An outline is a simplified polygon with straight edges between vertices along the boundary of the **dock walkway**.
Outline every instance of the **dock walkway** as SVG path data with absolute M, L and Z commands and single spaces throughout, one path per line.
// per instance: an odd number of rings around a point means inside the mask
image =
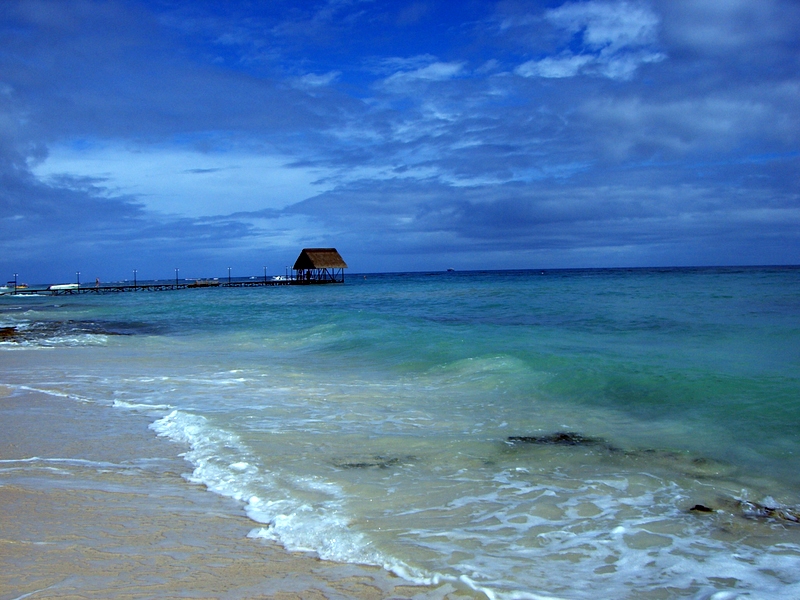
M 305 285 L 306 282 L 290 279 L 272 280 L 250 279 L 235 281 L 212 281 L 214 282 L 187 280 L 176 282 L 160 282 L 129 284 L 76 285 L 72 286 L 64 285 L 41 287 L 43 286 L 34 286 L 7 291 L 5 295 L 54 295 L 97 294 L 131 292 L 163 291 L 172 290 L 214 288 L 218 287 L 227 288 L 266 287 L 293 285 Z

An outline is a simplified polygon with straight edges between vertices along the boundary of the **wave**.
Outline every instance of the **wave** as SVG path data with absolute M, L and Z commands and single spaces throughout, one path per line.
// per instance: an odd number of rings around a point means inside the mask
M 24 347 L 28 348 L 70 346 L 106 346 L 111 336 L 120 336 L 158 334 L 163 331 L 158 327 L 142 323 L 134 322 L 91 320 L 43 320 L 37 321 L 22 320 L 0 322 L 0 347 Z
M 315 477 L 272 472 L 259 465 L 259 460 L 235 434 L 215 426 L 205 417 L 178 410 L 174 410 L 149 426 L 158 435 L 189 446 L 183 457 L 194 466 L 193 473 L 183 475 L 190 482 L 203 485 L 212 492 L 242 502 L 249 518 L 261 525 L 250 532 L 249 537 L 266 539 L 280 543 L 289 551 L 310 552 L 325 560 L 381 567 L 415 583 L 430 585 L 454 578 L 422 571 L 386 555 L 374 547 L 367 535 L 354 529 L 344 507 L 344 495 L 338 485 Z
M 166 404 L 156 404 L 134 403 L 118 400 L 114 400 L 112 406 L 116 408 L 120 408 L 128 410 L 150 412 L 159 411 L 174 410 L 173 406 Z

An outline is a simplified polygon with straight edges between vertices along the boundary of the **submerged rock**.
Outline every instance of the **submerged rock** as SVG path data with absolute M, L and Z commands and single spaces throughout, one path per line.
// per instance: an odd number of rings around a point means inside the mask
M 766 504 L 757 503 L 745 500 L 736 500 L 743 516 L 750 518 L 761 518 L 774 519 L 796 523 L 800 523 L 800 512 L 786 507 L 782 507 L 777 505 L 773 506 Z
M 156 335 L 163 332 L 161 328 L 148 324 L 135 322 L 79 320 L 67 320 L 63 321 L 39 321 L 27 322 L 19 325 L 0 327 L 0 342 L 23 344 L 47 344 L 52 340 L 62 340 L 87 335 L 120 336 L 143 334 L 148 335 Z
M 684 473 L 695 477 L 702 478 L 718 476 L 732 469 L 731 465 L 710 458 L 694 456 L 687 452 L 680 452 L 669 450 L 647 448 L 630 450 L 621 448 L 602 438 L 589 437 L 576 432 L 566 431 L 560 431 L 552 433 L 528 436 L 510 436 L 505 439 L 505 444 L 513 448 L 520 448 L 526 446 L 558 446 L 582 448 L 596 451 L 600 454 L 616 460 L 625 460 L 634 462 L 645 461 L 647 466 L 660 465 L 667 468 L 679 470 Z
M 727 498 L 719 498 L 720 508 L 715 508 L 700 504 L 696 504 L 688 510 L 688 512 L 701 513 L 713 513 L 724 512 L 748 519 L 763 520 L 770 520 L 800 524 L 800 514 L 797 510 L 770 502 L 759 503 L 741 499 Z
M 567 446 L 596 446 L 611 447 L 604 439 L 586 437 L 580 434 L 572 432 L 555 432 L 555 433 L 537 436 L 509 436 L 506 441 L 510 444 L 562 445 Z
M 512 447 L 518 447 L 527 445 L 534 446 L 560 446 L 593 449 L 608 453 L 625 453 L 619 448 L 614 446 L 606 440 L 599 438 L 588 437 L 575 432 L 566 431 L 554 432 L 554 433 L 531 436 L 510 436 L 505 439 L 506 444 Z
M 734 467 L 716 460 L 675 451 L 654 449 L 623 450 L 600 438 L 589 437 L 566 430 L 547 434 L 528 436 L 508 436 L 504 442 L 510 447 L 533 446 L 558 446 L 591 448 L 612 454 L 611 460 L 636 461 L 646 461 L 648 467 L 660 464 L 671 469 L 677 469 L 693 477 L 700 478 L 717 477 Z M 720 508 L 716 508 L 702 504 L 696 504 L 687 511 L 695 513 L 713 513 L 724 511 L 747 518 L 758 519 L 769 519 L 800 524 L 800 510 L 783 506 L 769 500 L 760 503 L 739 499 L 719 499 Z
M 333 462 L 334 466 L 344 469 L 367 469 L 371 468 L 386 469 L 413 461 L 415 457 L 392 457 L 375 456 L 369 457 L 362 460 L 353 460 L 355 461 L 342 460 Z

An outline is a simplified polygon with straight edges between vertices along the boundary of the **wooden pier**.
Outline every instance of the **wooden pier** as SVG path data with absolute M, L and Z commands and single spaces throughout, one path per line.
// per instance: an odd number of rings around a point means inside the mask
M 267 287 L 294 285 L 313 285 L 337 283 L 344 283 L 344 270 L 348 266 L 335 248 L 304 248 L 292 269 L 293 275 L 278 276 L 268 279 L 265 266 L 264 277 L 242 277 L 232 280 L 229 267 L 227 280 L 218 278 L 179 280 L 177 267 L 175 280 L 152 280 L 142 283 L 136 282 L 136 273 L 134 269 L 134 283 L 122 283 L 83 285 L 76 283 L 36 286 L 18 285 L 15 272 L 15 280 L 9 282 L 0 295 L 54 295 L 96 294 L 212 288 L 220 287 L 227 288 Z
M 112 284 L 90 285 L 67 284 L 48 286 L 34 286 L 10 290 L 4 295 L 51 295 L 56 296 L 82 294 L 98 294 L 132 292 L 146 292 L 189 289 L 222 288 L 238 288 L 269 287 L 293 285 L 306 285 L 306 282 L 293 279 L 249 279 L 247 280 L 218 281 L 198 280 L 184 280 L 175 282 L 159 281 L 147 283 L 127 284 Z

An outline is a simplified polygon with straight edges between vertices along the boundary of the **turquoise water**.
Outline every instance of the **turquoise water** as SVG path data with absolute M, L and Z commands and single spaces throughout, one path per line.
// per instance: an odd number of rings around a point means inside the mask
M 800 592 L 800 275 L 796 268 L 527 271 L 350 276 L 345 285 L 20 298 L 0 297 L 0 327 L 15 327 L 17 334 L 2 341 L 1 382 L 151 416 L 153 435 L 169 437 L 191 464 L 186 480 L 235 499 L 253 520 L 252 534 L 335 561 L 377 564 L 408 578 L 501 598 L 798 598 Z M 689 510 L 699 504 L 713 512 Z

